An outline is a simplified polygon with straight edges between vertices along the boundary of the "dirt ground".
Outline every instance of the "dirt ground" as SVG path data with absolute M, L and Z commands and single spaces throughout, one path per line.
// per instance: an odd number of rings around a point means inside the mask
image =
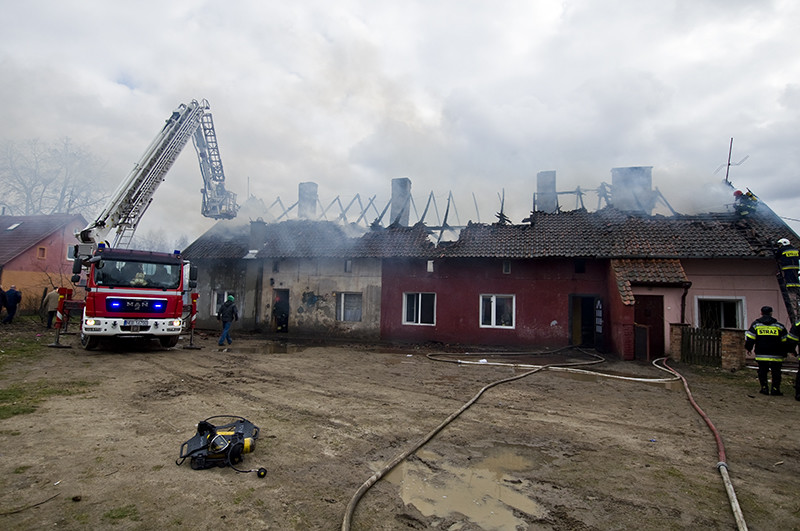
M 592 360 L 580 351 L 513 356 L 439 345 L 422 347 L 316 341 L 237 334 L 232 348 L 218 348 L 213 333 L 195 335 L 195 349 L 186 349 L 187 337 L 173 350 L 142 342 L 82 351 L 75 336 L 62 336 L 60 342 L 73 348 L 48 348 L 54 334 L 30 320 L 0 328 L 0 407 L 34 405 L 36 410 L 0 419 L 0 527 L 7 529 L 340 529 L 349 505 L 360 486 L 392 459 L 410 449 L 489 384 L 530 370 L 492 364 L 497 361 L 537 365 Z M 665 379 L 671 376 L 647 363 L 609 361 L 583 369 L 622 378 L 544 370 L 487 389 L 470 407 L 364 493 L 352 514 L 352 530 L 411 529 L 478 530 L 736 529 L 736 524 L 721 473 L 715 436 L 689 402 L 681 382 L 641 382 L 629 378 Z M 782 398 L 759 395 L 754 370 L 730 372 L 671 363 L 686 378 L 694 398 L 716 427 L 726 450 L 729 476 L 749 529 L 800 529 L 800 403 L 793 399 L 794 373 L 786 373 Z M 239 466 L 269 470 L 265 478 L 224 468 L 197 471 L 175 463 L 181 444 L 194 435 L 196 422 L 215 415 L 242 415 L 261 428 L 256 447 Z M 476 363 L 448 363 L 428 357 L 437 352 Z

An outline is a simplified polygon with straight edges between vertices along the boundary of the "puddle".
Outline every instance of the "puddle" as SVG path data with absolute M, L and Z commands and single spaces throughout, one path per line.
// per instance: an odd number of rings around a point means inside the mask
M 463 515 L 473 524 L 487 530 L 528 529 L 529 522 L 515 516 L 514 512 L 523 512 L 534 518 L 544 518 L 547 512 L 539 503 L 520 492 L 530 482 L 516 477 L 515 472 L 531 470 L 535 465 L 532 460 L 519 454 L 513 447 L 496 446 L 487 450 L 487 455 L 482 459 L 473 459 L 469 468 L 460 468 L 444 462 L 441 456 L 423 449 L 414 454 L 420 459 L 406 460 L 385 476 L 389 482 L 399 486 L 400 495 L 404 503 L 413 505 L 425 516 L 447 517 L 456 513 Z
M 231 352 L 242 353 L 273 354 L 289 354 L 303 352 L 307 348 L 301 345 L 293 344 L 283 341 L 265 341 L 255 346 L 238 347 L 234 342 L 234 345 L 227 347 L 219 347 L 220 351 L 224 349 Z

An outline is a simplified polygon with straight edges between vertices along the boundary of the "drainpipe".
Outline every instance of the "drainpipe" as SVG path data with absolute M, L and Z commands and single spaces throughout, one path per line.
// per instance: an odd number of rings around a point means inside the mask
M 686 299 L 689 290 L 692 284 L 691 282 L 685 282 L 682 284 L 684 289 L 681 300 L 681 309 L 680 324 L 686 324 L 685 321 Z

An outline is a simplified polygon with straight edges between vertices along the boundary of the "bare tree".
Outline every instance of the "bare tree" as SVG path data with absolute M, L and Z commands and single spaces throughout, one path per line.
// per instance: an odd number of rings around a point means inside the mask
M 87 150 L 72 143 L 68 137 L 51 145 L 34 138 L 19 144 L 12 141 L 6 141 L 0 147 L 0 204 L 9 213 L 15 215 L 44 215 L 56 213 L 81 213 L 90 220 L 110 196 L 106 182 L 102 175 L 105 164 Z
M 188 246 L 189 242 L 188 237 L 184 234 L 179 235 L 175 240 L 167 240 L 163 231 L 149 230 L 144 233 L 140 232 L 136 232 L 131 243 L 131 248 L 162 252 L 172 252 L 175 250 L 183 250 Z

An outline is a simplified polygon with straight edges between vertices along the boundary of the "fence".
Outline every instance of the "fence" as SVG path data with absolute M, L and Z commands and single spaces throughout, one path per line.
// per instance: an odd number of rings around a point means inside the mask
M 722 366 L 722 355 L 721 351 L 722 339 L 722 332 L 718 329 L 711 329 L 693 328 L 685 327 L 683 331 L 681 339 L 681 360 L 685 363 L 718 367 Z

